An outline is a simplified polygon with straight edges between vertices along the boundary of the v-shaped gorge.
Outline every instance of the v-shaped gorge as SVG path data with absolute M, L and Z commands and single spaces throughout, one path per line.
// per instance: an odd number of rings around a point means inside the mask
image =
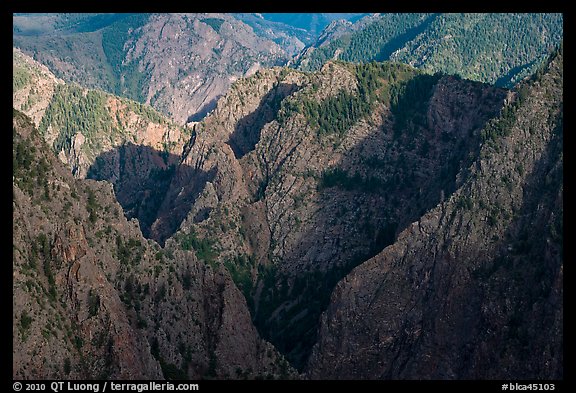
M 208 184 L 213 182 L 218 171 L 218 166 L 212 166 L 209 171 L 202 170 L 205 157 L 201 154 L 193 160 L 182 160 L 186 155 L 186 151 L 191 149 L 196 142 L 197 133 L 194 129 L 191 134 L 191 139 L 182 147 L 182 155 L 174 154 L 166 150 L 157 150 L 147 145 L 138 145 L 128 142 L 98 155 L 88 170 L 86 177 L 95 180 L 106 180 L 113 184 L 118 201 L 122 205 L 126 217 L 138 219 L 143 235 L 154 240 L 163 245 L 167 239 L 178 231 L 182 222 L 187 218 L 198 197 Z M 259 106 L 250 113 L 239 120 L 227 143 L 232 149 L 236 158 L 240 158 L 255 148 L 260 136 L 260 131 L 265 124 L 275 119 L 282 100 L 296 90 L 297 86 L 281 84 L 270 91 L 261 98 Z M 194 224 L 208 218 L 213 206 L 203 206 L 202 200 L 190 218 Z
M 374 63 L 362 66 L 329 61 L 319 72 L 309 73 L 283 68 L 261 70 L 251 77 L 237 81 L 209 116 L 195 125 L 188 140 L 180 139 L 179 145 L 168 150 L 131 142 L 120 143 L 95 157 L 86 172 L 88 178 L 110 181 L 127 218 L 137 218 L 143 235 L 163 245 L 171 236 L 183 250 L 193 250 L 203 263 L 224 265 L 245 297 L 259 333 L 285 355 L 296 368 L 303 371 L 317 338 L 320 316 L 327 307 L 333 288 L 345 275 L 395 241 L 397 234 L 449 195 L 462 183 L 482 143 L 481 130 L 489 119 L 498 115 L 509 94 L 506 90 L 445 75 L 428 75 L 398 63 Z
M 20 35 L 18 26 L 29 30 L 31 18 L 18 14 L 15 24 L 13 57 L 13 374 L 15 378 L 325 379 L 561 379 L 563 374 L 563 71 L 562 48 L 549 53 L 562 39 L 562 14 L 372 14 L 352 23 L 338 21 L 327 27 L 317 41 L 292 59 L 290 68 L 266 68 L 288 60 L 285 31 L 254 22 L 256 15 L 212 15 L 37 16 L 50 34 Z M 99 86 L 155 106 L 163 115 L 148 106 L 85 86 Z M 439 70 L 513 89 L 506 90 L 435 72 Z M 419 67 L 421 71 L 398 63 L 367 63 L 389 57 Z M 98 28 L 83 32 L 82 21 Z M 252 19 L 252 30 L 238 21 Z M 364 63 L 357 66 L 329 58 Z
M 352 269 L 394 242 L 397 234 L 453 192 L 463 180 L 481 145 L 480 131 L 489 119 L 498 115 L 508 94 L 506 90 L 449 76 L 422 74 L 407 66 L 391 63 L 354 66 L 342 63 L 329 63 L 320 71 L 312 74 L 281 68 L 262 70 L 253 76 L 236 82 L 230 92 L 220 100 L 214 112 L 196 126 L 180 157 L 127 145 L 98 159 L 89 176 L 113 181 L 119 201 L 129 217 L 138 217 L 144 234 L 162 243 L 171 235 L 184 248 L 194 249 L 198 258 L 208 263 L 225 265 L 246 298 L 255 324 L 262 336 L 273 343 L 298 369 L 303 370 L 315 342 L 321 312 L 326 310 L 334 285 Z
M 181 157 L 165 151 L 156 150 L 148 146 L 127 143 L 99 155 L 89 169 L 86 178 L 97 180 L 106 180 L 113 184 L 117 200 L 121 205 L 127 218 L 137 218 L 144 237 L 156 240 L 159 244 L 164 245 L 166 239 L 177 231 L 181 223 L 187 216 L 194 202 L 207 183 L 214 180 L 216 169 L 206 172 L 199 168 L 180 163 Z M 200 212 L 193 219 L 197 222 L 206 212 Z M 172 190 L 179 190 L 176 194 Z M 177 186 L 182 185 L 180 190 Z

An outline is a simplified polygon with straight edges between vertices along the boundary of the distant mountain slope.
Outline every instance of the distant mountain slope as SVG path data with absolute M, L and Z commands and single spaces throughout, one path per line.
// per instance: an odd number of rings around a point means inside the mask
M 355 21 L 365 14 L 353 13 L 262 13 L 261 16 L 265 19 L 270 21 L 279 22 L 301 29 L 305 30 L 313 36 L 317 36 L 322 30 L 332 22 L 340 19 L 344 20 Z
M 465 78 L 510 87 L 518 80 L 531 74 L 563 37 L 563 14 L 505 14 L 499 13 L 477 14 L 384 14 L 368 22 L 361 20 L 355 24 L 364 23 L 361 28 L 350 26 L 348 33 L 328 42 L 322 41 L 300 55 L 296 64 L 300 68 L 306 70 L 318 69 L 328 59 L 334 58 L 357 62 L 381 61 L 389 59 L 403 62 L 433 73 L 438 71 L 459 75 Z
M 133 14 L 122 13 L 110 14 L 84 13 L 59 13 L 55 14 L 47 13 L 22 13 L 13 15 L 13 34 L 20 36 L 40 36 L 48 34 L 68 34 L 86 32 L 93 32 L 108 26 L 122 19 L 132 16 Z
M 114 14 L 110 15 L 56 14 L 14 15 L 13 45 L 43 64 L 60 78 L 68 82 L 75 82 L 85 87 L 97 88 L 144 103 L 148 103 L 181 125 L 190 120 L 198 120 L 214 107 L 215 100 L 227 90 L 233 80 L 264 66 L 283 64 L 289 59 L 289 55 L 279 44 L 292 48 L 292 52 L 301 48 L 289 35 L 262 34 L 269 38 L 262 38 L 250 27 L 229 14 Z
M 427 21 L 431 14 L 410 13 L 396 14 L 371 15 L 365 17 L 353 24 L 349 23 L 342 25 L 330 24 L 321 35 L 317 43 L 296 57 L 295 63 L 301 70 L 318 70 L 328 59 L 337 59 L 354 62 L 363 62 L 389 60 L 387 56 L 382 56 L 381 52 L 392 42 L 404 42 L 407 32 L 416 30 Z M 338 26 L 336 35 L 332 30 Z
M 49 68 L 55 75 L 67 82 L 75 82 L 87 88 L 98 88 L 113 93 L 122 93 L 126 97 L 138 100 L 142 95 L 137 82 L 141 78 L 137 71 L 132 67 L 122 65 L 124 51 L 123 47 L 129 29 L 136 29 L 147 21 L 148 15 L 129 14 L 109 25 L 96 28 L 76 29 L 81 25 L 90 27 L 90 21 L 98 15 L 88 14 L 28 14 L 14 17 L 13 46 L 21 50 Z
M 247 13 L 234 13 L 232 15 L 253 28 L 255 33 L 259 36 L 273 41 L 280 45 L 291 57 L 302 50 L 305 46 L 313 43 L 317 37 L 313 35 L 308 31 L 302 28 L 295 27 L 280 21 L 274 21 L 263 18 L 261 14 Z

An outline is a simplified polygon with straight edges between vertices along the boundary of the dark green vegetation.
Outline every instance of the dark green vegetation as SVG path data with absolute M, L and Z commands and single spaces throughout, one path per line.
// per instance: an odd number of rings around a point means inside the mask
M 182 233 L 178 233 L 176 237 L 180 244 L 183 250 L 194 251 L 198 259 L 203 261 L 207 263 L 212 263 L 214 259 L 217 254 L 213 249 L 214 241 L 211 239 L 200 239 L 193 230 L 187 234 Z
M 392 92 L 390 100 L 390 104 L 391 110 L 394 116 L 394 134 L 397 138 L 403 131 L 412 137 L 416 134 L 418 127 L 424 127 L 427 125 L 426 110 L 427 105 L 431 97 L 433 90 L 441 75 L 437 73 L 434 75 L 419 75 L 396 87 Z
M 304 369 L 312 348 L 317 340 L 318 326 L 321 315 L 327 309 L 333 289 L 351 270 L 375 255 L 385 247 L 393 243 L 396 237 L 397 223 L 389 223 L 380 228 L 364 228 L 366 236 L 373 236 L 376 231 L 376 238 L 370 248 L 351 257 L 342 265 L 325 270 L 312 267 L 296 274 L 282 272 L 274 265 L 259 265 L 257 279 L 254 285 L 250 279 L 251 266 L 225 263 L 236 283 L 245 295 L 253 317 L 254 324 L 265 338 L 273 343 L 280 352 L 291 362 L 292 366 L 302 371 Z M 360 193 L 365 192 L 354 184 L 354 190 Z
M 30 82 L 31 78 L 30 72 L 26 69 L 22 67 L 17 67 L 19 68 L 13 68 L 13 91 L 16 91 L 27 85 Z
M 20 323 L 19 330 L 23 340 L 25 340 L 27 336 L 28 332 L 29 329 L 33 321 L 33 318 L 29 316 L 27 312 L 23 311 L 21 314 L 20 319 Z
M 116 255 L 118 259 L 122 265 L 130 265 L 134 266 L 139 264 L 142 258 L 144 248 L 140 241 L 136 239 L 129 238 L 126 242 L 121 235 L 116 235 Z
M 102 46 L 108 62 L 113 70 L 112 78 L 113 86 L 113 93 L 129 98 L 133 99 L 139 102 L 144 102 L 145 98 L 144 94 L 147 84 L 147 76 L 138 70 L 136 61 L 130 62 L 125 62 L 126 54 L 125 42 L 128 38 L 128 32 L 136 29 L 145 24 L 149 16 L 148 14 L 135 14 L 118 21 L 102 31 Z
M 45 157 L 41 157 L 39 160 L 35 160 L 36 148 L 30 142 L 28 138 L 23 138 L 15 139 L 16 131 L 13 129 L 13 136 L 14 140 L 13 147 L 13 175 L 16 182 L 22 190 L 26 192 L 32 197 L 40 198 L 44 200 L 50 200 L 50 189 L 48 180 L 50 169 L 48 162 Z M 22 113 L 14 110 L 14 116 L 22 119 L 21 121 L 26 122 L 30 121 Z
M 236 285 L 243 293 L 247 301 L 249 307 L 253 312 L 254 302 L 253 298 L 254 292 L 253 277 L 252 275 L 256 265 L 254 257 L 250 255 L 241 254 L 236 256 L 233 260 L 228 260 L 224 261 L 224 265 L 230 273 L 232 278 Z
M 380 61 L 390 59 L 411 64 L 428 72 L 442 71 L 448 74 L 456 74 L 465 78 L 510 87 L 521 78 L 530 75 L 538 65 L 561 40 L 563 35 L 563 14 L 494 14 L 385 14 L 358 30 L 344 35 L 315 50 L 299 64 L 303 70 L 314 70 L 319 68 L 329 59 L 333 58 L 336 50 L 342 50 L 338 59 L 357 62 Z
M 60 130 L 59 134 L 53 143 L 53 147 L 57 152 L 61 150 L 69 151 L 74 137 L 77 133 L 82 133 L 86 139 L 89 148 L 95 150 L 100 148 L 100 140 L 110 138 L 114 135 L 123 135 L 127 132 L 118 117 L 116 123 L 107 103 L 110 95 L 99 90 L 86 90 L 75 84 L 62 84 L 57 86 L 53 97 L 39 125 L 39 131 L 45 135 L 49 127 Z M 130 100 L 120 100 L 131 111 L 147 120 L 161 125 L 167 121 L 160 114 L 150 107 Z
M 257 313 L 253 308 L 253 301 L 248 302 L 252 312 L 255 326 L 283 353 L 293 366 L 300 370 L 304 368 L 308 358 L 310 350 L 317 340 L 317 332 L 320 315 L 328 306 L 332 292 L 336 284 L 355 267 L 372 256 L 372 253 L 357 256 L 346 264 L 326 271 L 318 269 L 306 271 L 294 276 L 290 274 L 280 272 L 274 265 L 258 267 L 258 280 L 254 288 L 262 287 L 259 299 Z M 394 239 L 394 230 L 391 238 L 387 239 L 387 245 L 392 243 Z M 256 294 L 253 290 L 252 297 Z
M 155 359 L 159 362 L 161 367 L 162 373 L 165 379 L 170 380 L 187 380 L 188 378 L 186 372 L 182 369 L 178 367 L 174 364 L 167 362 L 161 355 L 159 350 L 159 346 L 157 338 L 153 338 L 151 345 L 151 353 Z
M 418 108 L 414 108 L 409 112 L 405 112 L 406 104 L 413 98 L 410 93 L 417 94 L 421 93 L 422 87 L 415 87 L 407 81 L 420 73 L 411 67 L 398 63 L 387 62 L 383 63 L 372 62 L 367 64 L 350 65 L 354 70 L 357 79 L 358 93 L 352 93 L 342 90 L 335 96 L 319 102 L 313 98 L 307 98 L 296 101 L 292 100 L 283 101 L 278 121 L 283 122 L 296 112 L 304 115 L 312 126 L 317 129 L 319 136 L 331 134 L 335 134 L 341 137 L 354 124 L 371 113 L 376 103 L 381 102 L 388 106 L 392 106 L 394 112 L 398 117 L 406 118 Z M 400 104 L 398 101 L 400 96 L 406 96 Z M 428 92 L 430 86 L 425 86 Z M 434 77 L 432 83 L 438 79 Z M 409 87 L 406 95 L 407 83 Z
M 219 33 L 221 27 L 224 22 L 224 20 L 219 18 L 204 18 L 206 19 L 202 19 L 201 21 L 206 24 L 213 28 L 217 33 Z
M 106 107 L 106 95 L 102 92 L 94 90 L 90 90 L 85 94 L 81 87 L 73 85 L 58 85 L 53 99 L 47 109 L 39 127 L 40 133 L 46 133 L 50 126 L 60 130 L 59 136 L 55 139 L 53 146 L 56 152 L 62 150 L 67 151 L 70 149 L 73 137 L 79 132 L 86 136 L 88 140 L 92 140 L 95 134 L 103 132 L 110 133 L 112 126 L 111 118 Z
M 14 17 L 13 45 L 22 49 L 40 62 L 48 66 L 58 77 L 81 84 L 85 87 L 96 87 L 140 102 L 144 100 L 143 93 L 147 84 L 147 76 L 139 71 L 136 66 L 136 61 L 124 62 L 127 50 L 124 45 L 128 37 L 128 32 L 136 29 L 146 23 L 150 14 L 34 14 Z M 69 63 L 69 72 L 64 73 L 61 67 L 57 66 L 57 62 Z
M 389 60 L 389 49 L 394 43 L 398 43 L 401 38 L 405 37 L 406 32 L 418 26 L 426 24 L 428 15 L 415 13 L 407 14 L 386 14 L 374 22 L 369 24 L 359 31 L 332 40 L 327 44 L 316 49 L 310 57 L 306 58 L 306 62 L 302 64 L 301 69 L 310 71 L 319 69 L 328 60 L 332 59 L 336 50 L 341 48 L 342 52 L 338 57 L 339 60 L 354 62 L 363 62 Z
M 509 136 L 511 132 L 511 128 L 517 120 L 516 114 L 519 108 L 523 106 L 530 93 L 530 89 L 536 82 L 540 82 L 543 76 L 549 67 L 551 61 L 561 53 L 563 52 L 563 45 L 554 51 L 546 62 L 542 63 L 530 78 L 519 83 L 512 89 L 517 93 L 516 98 L 512 103 L 504 108 L 499 117 L 490 121 L 482 131 L 481 135 L 483 140 L 488 143 L 497 148 L 497 142 L 499 138 Z
M 323 172 L 318 184 L 318 190 L 321 191 L 328 188 L 337 187 L 343 190 L 351 191 L 354 190 L 371 193 L 371 192 L 376 193 L 380 192 L 384 185 L 379 178 L 370 176 L 367 178 L 363 178 L 360 174 L 356 173 L 352 175 L 340 168 L 333 168 L 335 169 L 330 169 Z

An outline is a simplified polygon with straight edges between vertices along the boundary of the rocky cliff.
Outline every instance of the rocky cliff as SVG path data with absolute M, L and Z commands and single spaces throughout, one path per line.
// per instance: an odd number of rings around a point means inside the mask
M 357 268 L 340 282 L 333 293 L 327 311 L 323 314 L 319 338 L 307 367 L 311 378 L 376 379 L 546 379 L 563 377 L 563 179 L 562 175 L 563 161 L 563 62 L 561 51 L 530 83 L 523 83 L 501 117 L 483 130 L 484 140 L 479 154 L 470 165 L 460 169 L 461 184 L 453 194 L 407 227 L 393 244 Z
M 206 119 L 181 130 L 149 108 L 99 92 L 53 81 L 54 91 L 40 122 L 40 133 L 59 153 L 64 162 L 82 162 L 75 174 L 112 183 L 70 178 L 53 158 L 20 114 L 15 115 L 14 180 L 15 232 L 15 276 L 19 277 L 14 319 L 23 351 L 18 357 L 18 375 L 47 375 L 38 371 L 41 359 L 32 356 L 40 344 L 41 325 L 54 326 L 30 288 L 64 301 L 51 305 L 75 332 L 81 320 L 101 326 L 109 319 L 98 311 L 108 298 L 113 318 L 133 330 L 127 337 L 111 339 L 129 343 L 119 355 L 104 349 L 89 327 L 55 354 L 71 357 L 59 372 L 75 369 L 74 377 L 97 375 L 82 359 L 95 358 L 98 370 L 114 376 L 141 375 L 129 367 L 131 357 L 141 359 L 137 369 L 154 377 L 159 369 L 164 377 L 205 377 L 234 378 L 295 375 L 277 350 L 308 378 L 558 378 L 562 377 L 562 50 L 543 68 L 512 91 L 443 74 L 430 75 L 406 65 L 392 62 L 361 64 L 330 61 L 313 73 L 282 67 L 264 68 L 234 82 Z M 75 270 L 60 261 L 85 260 L 64 298 L 57 284 Z M 193 20 L 194 29 L 226 29 L 225 22 Z M 173 27 L 190 22 L 185 15 L 166 23 L 166 40 L 172 40 Z M 97 291 L 91 275 L 93 271 L 108 292 Z
M 496 117 L 510 93 L 501 89 L 448 76 L 422 74 L 410 67 L 393 63 L 358 66 L 332 62 L 313 74 L 282 68 L 262 70 L 251 77 L 236 82 L 211 115 L 195 127 L 193 136 L 172 176 L 156 217 L 150 228 L 150 236 L 161 242 L 172 237 L 182 243 L 189 236 L 205 260 L 225 265 L 247 298 L 255 324 L 263 335 L 269 339 L 299 367 L 303 367 L 315 341 L 320 312 L 327 306 L 332 287 L 354 267 L 376 254 L 394 241 L 396 235 L 460 186 L 459 172 L 466 170 L 478 153 L 482 139 L 480 131 L 489 118 Z
M 162 249 L 154 242 L 143 238 L 136 220 L 127 221 L 109 183 L 75 179 L 47 146 L 29 118 L 15 110 L 13 125 L 13 378 L 38 379 L 50 378 L 63 379 L 109 378 L 118 379 L 147 379 L 288 377 L 293 371 L 270 344 L 260 339 L 251 322 L 246 302 L 225 269 L 203 263 L 189 249 L 183 249 L 170 242 Z

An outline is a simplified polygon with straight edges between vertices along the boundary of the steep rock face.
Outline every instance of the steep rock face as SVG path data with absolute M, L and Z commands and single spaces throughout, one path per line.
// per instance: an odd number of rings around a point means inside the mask
M 113 208 L 118 214 L 119 208 L 115 202 L 111 188 L 105 184 L 84 185 L 76 183 L 67 170 L 58 162 L 25 116 L 15 113 L 14 123 L 13 248 L 13 292 L 13 340 L 14 350 L 13 373 L 15 378 L 69 378 L 104 377 L 128 378 L 161 377 L 160 368 L 150 354 L 149 345 L 131 324 L 113 283 L 104 274 L 115 274 L 119 262 L 104 241 L 98 241 L 98 246 L 94 245 L 96 228 L 88 227 L 89 215 L 95 218 L 100 214 L 111 220 Z M 123 219 L 109 227 L 110 231 L 133 232 L 130 225 Z M 109 204 L 107 212 L 96 213 L 96 204 Z M 94 224 L 104 225 L 101 219 Z M 91 201 L 89 214 L 87 199 Z
M 504 90 L 452 77 L 422 75 L 410 67 L 390 63 L 366 66 L 329 63 L 319 72 L 311 74 L 280 68 L 259 71 L 253 76 L 236 82 L 211 115 L 195 127 L 194 137 L 185 149 L 181 165 L 177 167 L 157 217 L 151 228 L 151 236 L 161 241 L 179 230 L 181 236 L 189 236 L 206 246 L 206 259 L 225 264 L 248 299 L 256 327 L 299 367 L 303 366 L 314 342 L 320 312 L 326 307 L 333 285 L 353 267 L 374 255 L 395 240 L 396 234 L 455 190 L 462 180 L 455 176 L 461 168 L 466 168 L 477 153 L 481 141 L 480 130 L 488 119 L 497 115 L 508 93 Z M 338 117 L 352 119 L 347 123 L 338 122 Z
M 40 358 L 27 361 L 36 350 L 39 334 L 58 337 L 58 321 L 69 317 L 70 346 L 55 350 L 62 367 L 54 368 L 53 375 L 112 376 L 156 375 L 159 366 L 165 378 L 288 376 L 293 371 L 269 345 L 259 339 L 253 325 L 298 367 L 314 378 L 463 378 L 541 375 L 561 376 L 561 218 L 561 91 L 561 57 L 530 87 L 522 85 L 516 93 L 448 76 L 425 75 L 407 66 L 392 63 L 359 65 L 331 62 L 314 74 L 279 68 L 262 70 L 236 82 L 209 117 L 195 126 L 181 156 L 138 144 L 123 144 L 98 156 L 89 170 L 94 177 L 110 180 L 126 212 L 137 216 L 164 248 L 143 240 L 136 221 L 121 227 L 103 224 L 119 215 L 119 206 L 94 196 L 97 189 L 112 197 L 110 188 L 88 181 L 96 189 L 83 191 L 72 223 L 15 236 L 15 249 L 25 250 L 16 262 L 15 275 L 25 272 L 19 286 L 56 300 L 64 260 L 76 281 L 89 284 L 94 276 L 106 277 L 102 291 L 70 281 L 69 299 L 54 322 L 29 303 L 43 304 L 40 297 L 19 296 L 14 322 L 23 344 L 32 332 L 35 338 L 18 364 L 19 375 L 46 375 L 46 365 Z M 39 228 L 38 222 L 58 223 L 78 198 L 72 182 L 48 179 L 49 165 L 15 135 L 15 202 L 23 208 L 14 227 Z M 118 123 L 123 124 L 120 101 L 104 100 L 101 93 L 63 86 L 74 107 L 115 109 Z M 83 132 L 68 134 L 65 127 L 54 141 L 77 153 L 88 143 Z M 93 333 L 109 322 L 107 314 L 99 315 L 100 308 L 114 310 L 115 332 L 133 330 L 125 336 L 104 336 Z M 322 324 L 319 341 L 310 360 L 321 312 L 328 306 L 335 283 L 360 264 L 337 289 Z M 553 343 L 547 343 L 539 333 L 544 325 L 553 326 Z M 534 342 L 542 358 L 527 357 L 526 346 Z M 149 139 L 157 143 L 165 137 L 152 126 Z M 102 252 L 100 270 L 90 260 Z M 117 341 L 122 343 L 118 352 L 109 349 Z M 45 325 L 44 332 L 32 322 L 37 319 Z M 527 267 L 524 260 L 545 262 Z M 128 366 L 139 358 L 138 371 Z M 29 213 L 38 205 L 43 213 Z M 542 182 L 552 186 L 542 193 Z M 505 348 L 496 354 L 494 344 Z M 537 227 L 534 235 L 525 228 Z
M 167 245 L 162 251 L 154 242 L 144 239 L 135 220 L 127 221 L 109 183 L 74 179 L 68 170 L 55 157 L 27 117 L 15 110 L 13 128 L 13 251 L 13 374 L 15 378 L 35 379 L 54 378 L 76 379 L 97 378 L 129 379 L 190 378 L 245 378 L 290 376 L 292 370 L 271 345 L 260 339 L 251 322 L 245 300 L 224 269 L 206 265 L 197 259 L 192 252 Z
M 510 104 L 499 120 L 488 125 L 484 134 L 486 138 L 478 157 L 469 168 L 469 174 L 460 173 L 465 179 L 453 195 L 413 223 L 399 235 L 395 243 L 355 269 L 338 284 L 323 315 L 318 341 L 308 364 L 308 372 L 311 378 L 348 379 L 485 379 L 536 378 L 551 379 L 563 377 L 563 333 L 562 170 L 563 166 L 562 127 L 562 56 L 561 51 L 534 82 L 520 86 L 515 104 Z

